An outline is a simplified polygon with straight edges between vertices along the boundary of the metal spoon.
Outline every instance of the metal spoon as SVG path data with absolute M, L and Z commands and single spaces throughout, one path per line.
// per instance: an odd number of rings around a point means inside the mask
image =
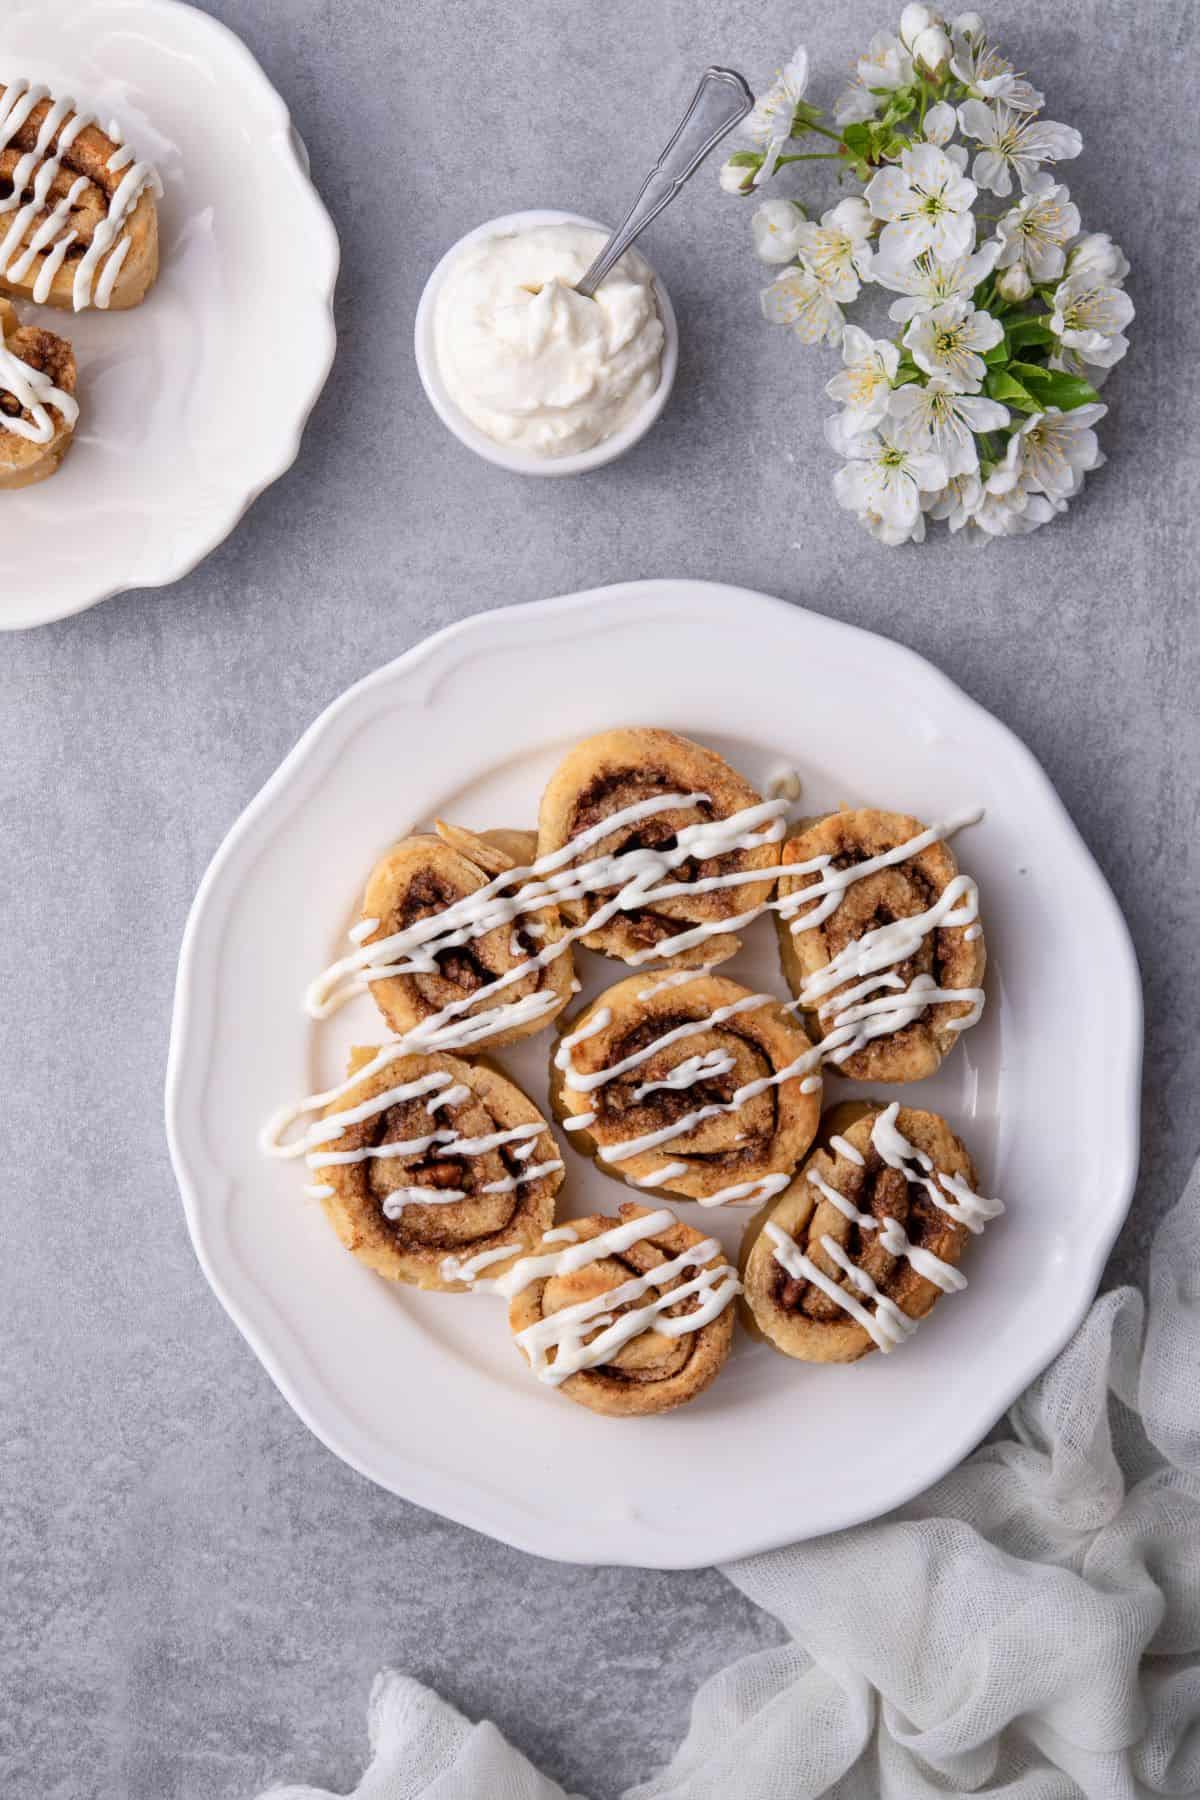
M 754 96 L 741 74 L 721 66 L 706 69 L 688 108 L 625 217 L 576 286 L 577 293 L 589 299 L 627 248 L 675 197 L 706 156 L 754 106 Z

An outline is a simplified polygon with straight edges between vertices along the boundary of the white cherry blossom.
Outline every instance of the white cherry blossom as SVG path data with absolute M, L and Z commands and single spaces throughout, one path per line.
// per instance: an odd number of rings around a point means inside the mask
M 795 259 L 799 247 L 798 230 L 805 218 L 803 209 L 792 200 L 768 199 L 755 209 L 752 219 L 752 236 L 755 249 L 761 260 L 769 264 L 785 264 Z
M 841 364 L 824 389 L 840 410 L 825 423 L 828 439 L 844 460 L 833 481 L 836 498 L 877 541 L 890 545 L 923 540 L 931 520 L 974 543 L 1029 533 L 1066 511 L 1089 471 L 1103 462 L 1094 427 L 1106 412 L 1101 403 L 1025 416 L 984 391 L 1005 387 L 988 369 L 1035 362 L 1055 374 L 1043 387 L 1027 367 L 1025 406 L 1059 383 L 1066 399 L 1099 385 L 1128 347 L 1124 331 L 1135 311 L 1123 286 L 1130 264 L 1106 232 L 1083 232 L 1078 210 L 1055 166 L 1080 154 L 1083 139 L 1072 127 L 1042 117 L 1043 97 L 991 41 L 975 12 L 947 19 L 935 3 L 907 0 L 896 32 L 878 32 L 858 59 L 832 111 L 838 130 L 857 125 L 838 171 L 865 181 L 865 192 L 809 219 L 799 201 L 773 199 L 751 209 L 753 248 L 770 269 L 760 306 L 767 320 L 789 326 L 805 343 L 841 346 Z M 743 150 L 721 169 L 721 187 L 743 195 L 762 189 L 818 115 L 804 104 L 810 71 L 801 48 L 754 105 Z M 854 303 L 870 282 L 883 289 L 902 347 L 854 324 Z M 987 242 L 976 242 L 977 219 L 999 215 Z M 984 192 L 1002 197 L 999 208 L 980 198 Z
M 887 415 L 891 386 L 898 369 L 899 349 L 890 341 L 874 339 L 859 327 L 847 323 L 844 330 L 842 348 L 844 367 L 826 386 L 826 394 L 847 408 L 842 417 L 843 436 L 847 438 L 877 426 Z
M 835 345 L 840 343 L 843 331 L 843 315 L 840 307 L 824 285 L 805 267 L 790 266 L 780 272 L 761 294 L 761 309 L 767 321 L 790 326 L 804 343 L 815 344 L 825 342 Z
M 769 88 L 758 99 L 741 128 L 743 135 L 762 149 L 763 161 L 754 178 L 754 187 L 763 186 L 777 170 L 780 158 L 791 135 L 797 106 L 807 87 L 809 72 L 807 51 L 800 46 Z
M 1127 259 L 1107 232 L 1084 233 L 1070 249 L 1066 272 L 1071 276 L 1086 273 L 1099 277 L 1111 284 L 1118 284 L 1128 276 L 1130 267 Z
M 985 100 L 1003 100 L 1014 112 L 1036 113 L 1044 103 L 1044 96 L 1013 71 L 1013 67 L 986 39 L 982 22 L 977 14 L 966 14 L 955 21 L 952 30 L 952 55 L 949 67 L 973 97 Z
M 935 492 L 944 487 L 948 479 L 944 464 L 935 454 L 910 450 L 899 443 L 886 420 L 875 430 L 848 435 L 840 416 L 827 421 L 826 432 L 832 447 L 849 460 L 834 476 L 833 485 L 839 504 L 859 515 L 874 514 L 890 529 L 910 534 L 921 512 L 922 491 Z
M 931 143 L 919 143 L 903 151 L 899 167 L 891 166 L 878 171 L 866 188 L 865 197 L 874 216 L 885 221 L 880 241 L 880 251 L 893 265 L 910 261 L 928 251 L 941 260 L 950 260 L 967 255 L 973 247 L 975 226 L 971 209 L 977 194 L 976 184 L 965 177 L 944 151 Z
M 1110 285 L 1103 277 L 1085 271 L 1067 276 L 1055 291 L 1053 309 L 1049 324 L 1064 349 L 1073 351 L 1086 363 L 1109 367 L 1121 359 L 1129 347 L 1123 332 L 1135 315 L 1133 303 L 1123 289 Z
M 998 223 L 997 232 L 1002 244 L 997 266 L 1003 269 L 1023 265 L 1033 282 L 1043 284 L 1061 279 L 1066 265 L 1066 245 L 1080 231 L 1079 209 L 1070 201 L 1068 188 L 1043 175 L 1033 178 L 1025 195 Z
M 868 509 L 856 514 L 858 521 L 878 542 L 890 547 L 898 547 L 910 542 L 923 543 L 926 533 L 925 513 L 919 511 L 910 526 L 898 527 L 887 522 L 878 513 Z
M 754 107 L 743 123 L 740 130 L 749 141 L 760 147 L 765 147 L 775 141 L 787 140 L 791 133 L 797 104 L 803 98 L 809 80 L 809 65 L 806 48 L 800 46 L 766 91 L 756 99 Z
M 1067 509 L 1067 500 L 1056 500 L 1033 489 L 1025 479 L 1019 479 L 1009 486 L 997 485 L 997 471 L 989 477 L 980 500 L 966 522 L 972 535 L 979 533 L 988 538 L 1027 535 Z
M 944 101 L 938 101 L 927 109 L 922 130 L 923 140 L 945 149 L 957 127 L 957 115 L 954 107 Z
M 873 281 L 902 296 L 889 306 L 889 315 L 895 322 L 906 322 L 949 299 L 968 299 L 993 270 L 1001 245 L 993 238 L 970 254 L 950 261 L 940 261 L 928 253 L 909 263 L 895 264 L 880 251 L 873 257 L 871 273 Z
M 1000 343 L 1004 334 L 1000 322 L 986 311 L 976 310 L 966 299 L 948 300 L 914 318 L 904 333 L 903 341 L 917 365 L 929 375 L 941 377 L 959 392 L 977 393 L 987 368 L 982 353 Z
M 1042 163 L 1068 160 L 1081 154 L 1083 137 L 1073 127 L 1027 115 L 1000 101 L 990 105 L 972 98 L 958 108 L 959 123 L 964 135 L 979 142 L 981 147 L 973 159 L 972 176 L 977 185 L 1002 198 L 1012 193 L 1014 172 L 1023 190 L 1028 190 Z
M 1103 459 L 1093 426 L 1107 414 L 1104 404 L 1093 403 L 1065 412 L 1053 407 L 1027 418 L 1009 440 L 1005 457 L 989 479 L 989 491 L 1005 495 L 1021 484 L 1033 491 L 1043 493 L 1056 501 L 1067 501 L 1081 486 L 1084 473 L 1098 467 Z
M 929 517 L 936 520 L 945 520 L 951 533 L 956 533 L 966 525 L 983 499 L 983 486 L 977 468 L 963 474 L 952 475 L 945 487 L 926 503 L 926 510 Z
M 970 254 L 948 261 L 940 261 L 928 252 L 912 262 L 897 263 L 881 249 L 872 259 L 872 280 L 903 297 L 891 303 L 888 315 L 897 322 L 906 322 L 950 299 L 967 299 L 993 270 L 1000 246 L 996 240 L 991 240 Z
M 998 430 L 1008 425 L 1010 416 L 1007 407 L 981 395 L 964 394 L 938 376 L 925 385 L 911 382 L 891 392 L 888 410 L 895 423 L 897 441 L 906 447 L 923 452 L 931 451 L 941 458 L 950 477 L 967 474 L 979 467 L 976 434 Z
M 874 224 L 870 209 L 863 198 L 848 197 L 823 214 L 819 225 L 809 221 L 802 222 L 796 229 L 797 250 L 805 265 L 836 301 L 846 303 L 855 299 L 870 267 L 871 253 L 868 240 Z
M 913 81 L 914 73 L 912 58 L 900 40 L 890 33 L 880 32 L 872 37 L 867 52 L 858 58 L 856 69 L 858 80 L 864 88 L 891 91 L 907 86 Z

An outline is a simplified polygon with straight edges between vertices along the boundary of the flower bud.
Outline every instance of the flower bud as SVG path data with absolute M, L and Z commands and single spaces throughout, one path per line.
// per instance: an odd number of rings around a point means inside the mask
M 937 22 L 936 16 L 927 6 L 920 4 L 909 4 L 904 7 L 900 21 L 900 36 L 905 46 L 911 51 L 918 37 Z
M 997 292 L 1008 302 L 1019 302 L 1028 298 L 1032 292 L 1032 283 L 1027 270 L 1022 263 L 1015 263 L 1003 271 L 997 279 Z
M 754 152 L 735 152 L 722 166 L 719 176 L 719 184 L 722 190 L 732 194 L 745 195 L 752 191 L 756 175 L 762 164 L 762 157 Z
M 800 242 L 800 227 L 804 222 L 805 217 L 802 207 L 787 199 L 772 199 L 764 202 L 755 210 L 751 223 L 752 234 L 755 250 L 763 261 L 770 264 L 787 264 L 797 255 Z
M 912 47 L 915 62 L 930 75 L 938 75 L 948 64 L 954 48 L 943 25 L 935 24 L 920 32 Z
M 953 21 L 952 28 L 955 37 L 973 38 L 982 35 L 984 28 L 981 16 L 974 12 L 967 12 L 957 16 Z

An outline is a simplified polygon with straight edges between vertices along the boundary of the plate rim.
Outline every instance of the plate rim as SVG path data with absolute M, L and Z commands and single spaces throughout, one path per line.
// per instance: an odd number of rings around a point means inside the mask
M 182 549 L 173 533 L 164 533 L 146 571 L 133 580 L 119 578 L 89 594 L 74 592 L 61 601 L 27 608 L 20 617 L 0 617 L 0 631 L 30 630 L 75 616 L 125 592 L 159 589 L 183 579 L 208 558 L 235 530 L 253 503 L 291 468 L 298 457 L 305 427 L 328 379 L 337 349 L 334 297 L 342 253 L 336 228 L 311 175 L 307 151 L 284 100 L 245 41 L 229 25 L 187 0 L 135 0 L 139 23 L 149 29 L 154 14 L 170 19 L 184 13 L 210 33 L 241 68 L 247 87 L 278 121 L 264 141 L 294 177 L 297 200 L 309 213 L 316 248 L 310 288 L 315 299 L 312 372 L 307 386 L 298 393 L 294 419 L 265 443 L 263 465 L 246 487 L 241 480 L 225 490 L 226 505 L 210 509 L 211 527 Z M 109 5 L 112 0 L 84 0 L 84 5 Z
M 348 1465 L 386 1491 L 534 1556 L 567 1563 L 680 1569 L 713 1566 L 882 1517 L 936 1483 L 979 1445 L 1023 1391 L 1049 1367 L 1082 1323 L 1096 1295 L 1109 1254 L 1133 1203 L 1140 1152 L 1140 1098 L 1143 1049 L 1143 993 L 1130 931 L 1106 877 L 1038 759 L 1013 730 L 920 653 L 885 635 L 777 597 L 719 582 L 680 576 L 625 582 L 482 611 L 451 622 L 353 683 L 319 713 L 235 820 L 203 874 L 185 924 L 177 972 L 165 1082 L 165 1132 L 194 1251 L 211 1288 L 285 1399 L 318 1440 Z M 811 1534 L 759 1529 L 730 1533 L 730 1546 L 714 1556 L 698 1554 L 689 1539 L 662 1532 L 640 1520 L 571 1524 L 516 1508 L 507 1495 L 415 1459 L 405 1465 L 406 1487 L 372 1467 L 326 1418 L 318 1419 L 300 1385 L 214 1265 L 198 1190 L 185 1151 L 188 1056 L 195 1051 L 197 943 L 217 882 L 265 814 L 336 722 L 389 680 L 414 672 L 449 642 L 522 619 L 557 617 L 572 610 L 678 600 L 681 587 L 721 611 L 732 605 L 820 623 L 820 628 L 879 642 L 933 689 L 940 688 L 989 732 L 998 733 L 1055 812 L 1080 873 L 1107 917 L 1120 961 L 1108 971 L 1116 1029 L 1113 1038 L 1126 1062 L 1119 1141 L 1110 1160 L 1112 1201 L 1101 1229 L 1076 1258 L 1081 1272 L 1074 1301 L 1034 1356 L 1001 1385 L 1003 1402 L 961 1430 L 948 1429 L 941 1449 L 915 1472 L 913 1466 L 861 1506 L 850 1505 L 841 1523 Z M 207 1075 L 213 1042 L 209 1029 L 199 1079 Z M 594 1554 L 579 1547 L 583 1534 L 595 1538 Z

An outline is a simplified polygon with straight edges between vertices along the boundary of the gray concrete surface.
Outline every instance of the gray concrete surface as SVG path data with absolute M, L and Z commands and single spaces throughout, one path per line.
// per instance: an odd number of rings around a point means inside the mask
M 0 642 L 0 971 L 6 1243 L 0 1265 L 4 1602 L 0 1610 L 0 1789 L 12 1800 L 231 1800 L 283 1775 L 347 1788 L 360 1765 L 370 1677 L 389 1662 L 423 1676 L 473 1714 L 487 1714 L 555 1775 L 604 1800 L 666 1758 L 700 1677 L 774 1635 L 714 1572 L 668 1575 L 562 1568 L 529 1560 L 390 1498 L 342 1467 L 294 1418 L 208 1291 L 190 1249 L 162 1137 L 161 1085 L 177 945 L 196 882 L 229 824 L 315 714 L 350 682 L 444 623 L 483 608 L 627 577 L 690 573 L 759 587 L 886 633 L 925 652 L 1026 738 L 1048 769 L 1126 908 L 1145 972 L 1148 1016 L 1143 1180 L 1110 1277 L 1138 1280 L 1152 1223 L 1176 1193 L 1200 1139 L 1200 1066 L 1195 1011 L 1200 892 L 1198 857 L 1196 394 L 1195 8 L 1130 0 L 1007 4 L 992 15 L 1018 60 L 1090 142 L 1069 178 L 1090 223 L 1111 229 L 1135 262 L 1135 349 L 1109 386 L 1108 463 L 1066 523 L 980 554 L 953 543 L 897 554 L 876 547 L 832 506 L 820 424 L 831 363 L 759 321 L 747 213 L 703 179 L 654 232 L 651 250 L 681 313 L 683 352 L 677 396 L 661 426 L 626 462 L 581 482 L 521 483 L 470 458 L 426 409 L 409 356 L 411 317 L 425 272 L 451 239 L 481 219 L 523 204 L 560 204 L 611 217 L 702 61 L 727 60 L 763 78 L 805 32 L 827 95 L 881 16 L 868 0 L 806 15 L 775 0 L 527 0 L 519 9 L 450 0 L 422 9 L 373 0 L 211 0 L 210 9 L 244 35 L 292 106 L 343 240 L 339 358 L 296 465 L 199 571 L 170 591 L 126 595 L 76 620 Z

